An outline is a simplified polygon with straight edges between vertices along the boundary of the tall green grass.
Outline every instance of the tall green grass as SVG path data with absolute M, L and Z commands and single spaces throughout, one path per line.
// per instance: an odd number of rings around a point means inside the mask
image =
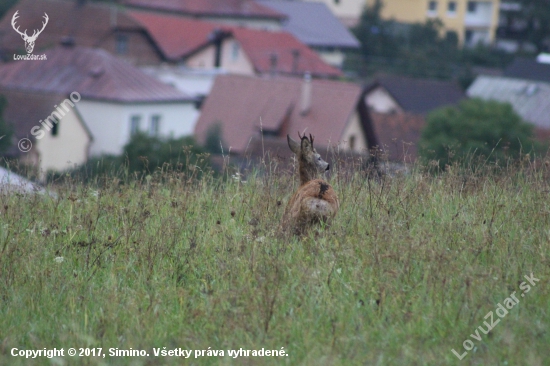
M 368 180 L 360 167 L 336 169 L 330 180 L 340 197 L 341 210 L 331 227 L 314 230 L 304 237 L 282 236 L 277 230 L 284 206 L 298 184 L 291 168 L 270 164 L 241 176 L 225 171 L 222 177 L 203 172 L 199 178 L 192 170 L 158 172 L 136 180 L 105 177 L 88 186 L 71 177 L 55 185 L 56 196 L 11 194 L 0 195 L 0 365 L 15 365 L 449 365 L 549 365 L 550 355 L 550 299 L 549 295 L 550 267 L 550 170 L 547 165 L 525 161 L 508 167 L 426 173 L 419 167 L 412 167 L 408 174 L 395 173 Z M 150 357 L 74 357 L 25 359 L 10 356 L 12 349 L 70 348 L 143 349 Z M 520 302 L 486 335 L 480 332 L 481 342 L 469 337 L 485 321 L 484 317 L 515 290 Z M 202 350 L 224 350 L 225 357 L 154 357 L 153 348 Z M 283 346 L 288 357 L 227 357 L 227 350 L 280 350 Z M 519 284 L 531 273 L 541 281 L 521 298 Z M 475 347 L 460 362 L 450 349 L 462 354 L 464 340 L 471 339 Z

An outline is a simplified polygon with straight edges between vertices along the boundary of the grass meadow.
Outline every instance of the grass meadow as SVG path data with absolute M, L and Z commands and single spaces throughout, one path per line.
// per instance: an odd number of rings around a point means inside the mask
M 298 184 L 293 168 L 271 163 L 240 176 L 226 169 L 221 176 L 189 170 L 175 171 L 167 169 L 134 180 L 117 173 L 85 185 L 69 176 L 55 184 L 56 196 L 36 194 L 0 194 L 0 365 L 550 365 L 550 199 L 550 166 L 526 160 L 503 167 L 487 166 L 477 169 L 449 169 L 436 175 L 412 166 L 408 174 L 392 173 L 370 181 L 359 167 L 347 169 L 336 167 L 329 178 L 340 198 L 341 209 L 333 224 L 302 237 L 279 235 L 278 226 L 285 204 Z M 14 350 L 65 349 L 65 357 L 29 359 L 11 356 Z M 285 357 L 229 357 L 228 350 L 285 350 Z M 154 349 L 206 350 L 200 357 L 155 357 Z M 101 348 L 106 357 L 71 357 L 66 354 L 69 348 Z M 109 357 L 109 349 L 147 351 L 148 357 Z M 518 300 L 501 319 L 496 311 L 513 292 Z M 526 274 L 540 280 L 525 293 Z M 225 351 L 223 356 L 207 356 L 207 350 Z M 488 329 L 484 322 L 495 326 L 486 334 L 478 328 Z M 495 320 L 485 316 L 492 311 Z

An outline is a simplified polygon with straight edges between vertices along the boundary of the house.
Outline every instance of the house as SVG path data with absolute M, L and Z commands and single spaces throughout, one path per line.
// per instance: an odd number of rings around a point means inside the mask
M 366 154 L 370 148 L 377 145 L 376 139 L 366 116 L 366 107 L 363 101 L 364 92 L 362 86 L 352 83 L 329 80 L 310 79 L 307 75 L 304 79 L 284 77 L 259 77 L 239 75 L 220 75 L 216 79 L 209 95 L 204 103 L 201 115 L 195 127 L 195 136 L 200 143 L 205 143 L 208 137 L 218 128 L 218 137 L 227 152 L 243 156 L 253 152 L 260 154 L 271 147 L 279 147 L 277 154 L 289 157 L 290 153 L 286 144 L 286 135 L 290 134 L 295 138 L 298 131 L 312 134 L 315 138 L 315 146 L 321 151 L 334 149 L 361 154 Z
M 481 75 L 477 77 L 467 91 L 468 97 L 475 97 L 487 100 L 493 100 L 501 102 L 506 102 L 511 104 L 515 112 L 525 120 L 535 126 L 535 130 L 537 135 L 543 134 L 547 136 L 550 129 L 550 83 L 548 82 L 506 77 L 490 76 Z
M 90 148 L 90 155 L 113 154 L 120 154 L 124 145 L 128 142 L 132 134 L 138 131 L 145 131 L 152 135 L 179 137 L 192 134 L 198 112 L 195 106 L 195 100 L 171 86 L 167 85 L 144 73 L 135 67 L 103 50 L 76 46 L 67 45 L 56 47 L 45 52 L 48 60 L 34 61 L 15 61 L 0 66 L 0 89 L 25 93 L 38 93 L 67 96 L 78 96 L 73 108 L 77 112 L 93 138 Z M 61 120 L 59 130 L 63 132 L 64 116 L 55 115 L 53 109 L 42 117 L 45 122 L 50 121 Z M 35 124 L 40 124 L 39 120 L 34 120 Z
M 75 103 L 79 99 L 78 94 L 68 95 L 5 89 L 0 86 L 0 95 L 4 96 L 7 103 L 3 116 L 6 122 L 14 128 L 13 144 L 5 156 L 12 158 L 18 158 L 21 162 L 37 167 L 39 171 L 43 173 L 49 170 L 62 171 L 87 162 L 93 137 L 83 120 L 80 114 L 74 107 Z M 46 120 L 48 116 L 61 117 L 57 123 L 48 125 L 49 120 L 43 126 L 42 121 Z
M 357 25 L 364 9 L 371 1 L 363 0 L 300 0 L 307 2 L 321 2 L 325 4 L 331 11 L 335 15 L 348 27 L 353 27 Z
M 28 29 L 28 33 L 32 35 L 32 30 L 39 29 L 44 21 L 44 14 L 48 15 L 49 19 L 48 24 L 37 39 L 33 53 L 38 55 L 44 50 L 59 45 L 62 40 L 69 40 L 78 46 L 101 48 L 132 63 L 139 64 L 157 64 L 162 61 L 161 56 L 136 21 L 127 15 L 124 10 L 117 6 L 87 1 L 43 0 L 20 0 L 8 11 L 0 21 L 0 51 L 4 59 L 14 60 L 14 55 L 26 54 L 23 41 L 18 33 L 14 31 L 11 24 L 14 14 L 18 11 L 17 25 L 21 30 Z
M 342 75 L 341 71 L 327 64 L 313 51 L 288 32 L 278 31 L 271 31 L 240 27 L 222 26 L 216 23 L 191 19 L 179 16 L 130 11 L 128 15 L 141 25 L 163 56 L 163 59 L 173 64 L 183 65 L 189 68 L 200 69 L 208 69 L 219 68 L 227 72 L 250 75 L 272 73 L 302 75 L 307 72 L 316 77 L 337 77 Z M 180 38 L 173 35 L 185 35 Z
M 326 4 L 317 2 L 268 0 L 259 0 L 259 3 L 286 15 L 287 17 L 282 23 L 282 29 L 292 34 L 299 40 L 317 52 L 325 62 L 341 69 L 344 61 L 346 51 L 359 49 L 360 45 L 359 41 L 355 37 L 344 25 L 339 19 L 335 17 Z
M 456 83 L 447 81 L 442 81 L 395 76 L 381 76 L 365 88 L 365 101 L 368 108 L 368 114 L 369 122 L 377 136 L 378 148 L 384 158 L 393 161 L 407 163 L 414 161 L 417 157 L 417 145 L 424 127 L 426 115 L 434 109 L 456 104 L 466 96 Z
M 407 1 L 397 0 L 385 0 L 381 12 L 382 19 L 393 20 L 405 23 L 423 23 L 428 20 L 433 19 L 439 19 L 443 24 L 444 32 L 454 32 L 457 36 L 460 44 L 467 46 L 474 46 L 480 43 L 488 44 L 493 42 L 495 39 L 496 30 L 498 26 L 500 0 L 485 0 L 481 1 L 461 0 L 428 0 L 411 0 Z
M 177 16 L 216 22 L 234 26 L 239 26 L 270 30 L 280 30 L 281 26 L 281 21 L 285 19 L 285 15 L 251 0 L 166 0 L 160 1 L 138 0 L 123 0 L 122 3 L 128 8 L 163 14 L 172 14 Z
M 466 97 L 464 93 L 457 83 L 450 81 L 443 81 L 428 79 L 421 79 L 398 76 L 378 76 L 374 82 L 369 85 L 366 95 L 367 103 L 370 109 L 376 112 L 381 113 L 407 112 L 424 115 L 435 109 L 449 105 L 454 105 Z

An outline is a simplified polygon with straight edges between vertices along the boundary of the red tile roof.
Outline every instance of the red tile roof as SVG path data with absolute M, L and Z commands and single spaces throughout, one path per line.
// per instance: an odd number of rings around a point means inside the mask
M 92 3 L 88 1 L 83 5 L 78 5 L 73 2 L 58 0 L 21 0 L 6 13 L 0 22 L 0 49 L 6 50 L 12 53 L 15 52 L 24 53 L 24 43 L 20 36 L 12 29 L 11 20 L 14 13 L 19 10 L 17 22 L 21 30 L 28 29 L 28 34 L 32 34 L 32 30 L 41 27 L 43 20 L 44 13 L 48 13 L 49 21 L 44 30 L 37 39 L 34 53 L 59 44 L 63 37 L 71 36 L 77 45 L 91 47 L 96 46 L 110 34 L 115 26 L 128 29 L 136 28 L 140 25 L 131 18 L 125 15 L 124 11 L 102 3 Z
M 277 59 L 276 71 L 280 73 L 289 74 L 302 74 L 308 72 L 317 76 L 327 76 L 336 77 L 342 75 L 341 71 L 327 64 L 313 51 L 289 33 L 285 32 L 275 32 L 269 31 L 234 27 L 232 32 L 253 64 L 255 69 L 259 73 L 265 73 L 270 72 L 272 55 L 276 55 Z M 298 60 L 297 65 L 294 65 L 294 53 L 298 52 Z
M 277 58 L 276 72 L 287 74 L 301 74 L 308 72 L 315 76 L 332 77 L 342 76 L 341 71 L 327 64 L 313 51 L 289 33 L 227 26 L 212 22 L 202 21 L 176 16 L 131 11 L 127 14 L 141 24 L 147 31 L 162 52 L 165 58 L 171 61 L 176 61 L 189 56 L 212 41 L 209 37 L 215 30 L 223 30 L 231 33 L 239 43 L 250 60 L 254 69 L 258 73 L 266 73 L 271 71 L 271 60 L 274 54 Z M 294 63 L 294 55 L 298 51 L 298 63 Z
M 62 94 L 67 94 L 76 91 L 83 97 L 116 102 L 165 102 L 190 100 L 191 98 L 173 87 L 165 84 L 146 74 L 135 67 L 101 49 L 95 49 L 77 46 L 73 47 L 58 46 L 45 52 L 48 60 L 32 61 L 14 61 L 0 66 L 0 86 L 9 89 L 48 92 Z
M 390 161 L 410 163 L 415 161 L 417 157 L 417 144 L 420 138 L 422 130 L 425 125 L 425 119 L 423 115 L 411 113 L 395 113 L 383 114 L 370 111 L 369 116 L 375 133 L 378 139 L 379 149 L 382 150 L 382 160 L 386 158 Z
M 351 83 L 327 80 L 312 79 L 312 92 L 310 112 L 305 115 L 300 114 L 300 102 L 303 79 L 283 77 L 264 78 L 235 75 L 222 75 L 217 77 L 210 93 L 203 105 L 201 114 L 195 129 L 195 135 L 200 143 L 204 143 L 209 127 L 220 122 L 222 129 L 222 139 L 232 151 L 241 154 L 248 150 L 251 139 L 260 135 L 260 125 L 265 130 L 277 131 L 281 137 L 288 133 L 295 136 L 298 131 L 312 133 L 315 137 L 315 144 L 321 148 L 338 143 L 349 120 L 357 108 L 357 104 L 362 94 L 361 86 Z
M 157 0 L 153 1 L 147 0 L 124 0 L 124 4 L 130 6 L 166 12 L 173 12 L 196 16 L 211 16 L 218 17 L 229 16 L 233 17 L 262 18 L 282 19 L 287 16 L 270 8 L 257 3 L 251 0 Z
M 216 29 L 223 28 L 219 24 L 176 16 L 163 15 L 147 12 L 129 11 L 127 14 L 144 27 L 161 51 L 166 60 L 177 61 L 210 43 L 209 35 Z

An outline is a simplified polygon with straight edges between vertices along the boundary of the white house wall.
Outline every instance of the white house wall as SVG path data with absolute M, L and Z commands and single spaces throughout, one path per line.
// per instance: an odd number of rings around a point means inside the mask
M 62 118 L 58 123 L 57 131 L 57 135 L 53 136 L 51 131 L 47 131 L 43 128 L 45 135 L 40 139 L 36 138 L 36 147 L 39 155 L 39 168 L 43 173 L 49 170 L 62 171 L 82 164 L 87 161 L 91 139 L 85 128 L 74 110 L 70 109 Z
M 222 43 L 221 64 L 221 69 L 230 73 L 249 75 L 254 75 L 255 73 L 252 63 L 247 57 L 239 43 L 233 38 L 229 38 Z M 214 67 L 215 51 L 215 46 L 209 46 L 187 59 L 185 63 L 185 66 L 190 68 L 209 69 Z
M 351 117 L 342 135 L 342 145 L 345 149 L 350 150 L 357 153 L 363 153 L 368 150 L 368 147 L 365 134 L 361 125 L 359 114 L 356 111 Z M 354 147 L 350 146 L 350 142 L 353 138 L 354 142 Z
M 160 116 L 160 125 L 159 136 L 176 138 L 184 136 L 192 135 L 199 113 L 192 102 L 144 104 L 121 104 L 87 100 L 81 100 L 77 105 L 78 110 L 94 138 L 90 151 L 90 156 L 98 156 L 104 154 L 120 155 L 125 144 L 129 142 L 131 134 L 131 119 L 133 115 L 141 116 L 140 131 L 148 132 L 152 117 L 156 115 Z

